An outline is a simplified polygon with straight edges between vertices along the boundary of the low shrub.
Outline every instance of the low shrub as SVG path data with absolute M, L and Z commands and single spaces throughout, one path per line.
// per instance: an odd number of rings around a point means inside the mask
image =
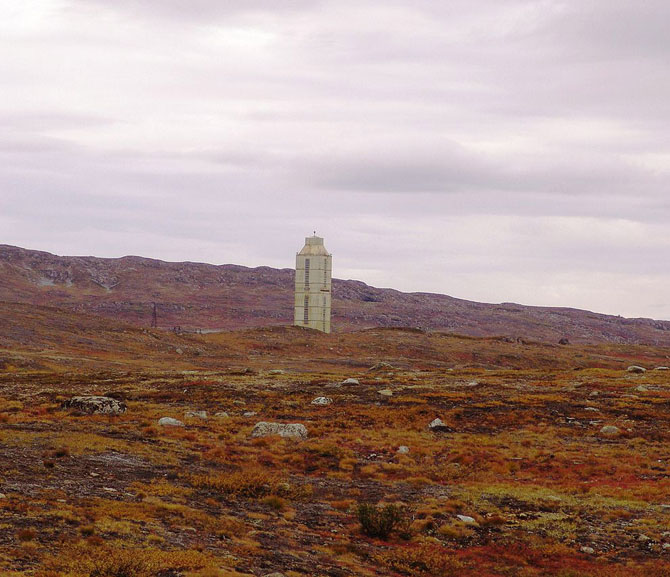
M 398 530 L 401 536 L 407 536 L 411 520 L 410 520 L 405 507 L 391 504 L 380 507 L 367 503 L 361 503 L 357 509 L 357 514 L 363 533 L 368 536 L 372 537 L 386 539 L 394 530 Z

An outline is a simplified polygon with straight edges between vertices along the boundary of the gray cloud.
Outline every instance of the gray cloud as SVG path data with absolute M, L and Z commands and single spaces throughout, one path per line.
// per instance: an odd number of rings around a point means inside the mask
M 622 0 L 573 2 L 533 1 L 378 2 L 160 1 L 55 0 L 22 4 L 0 22 L 0 241 L 58 252 L 110 256 L 132 253 L 162 258 L 290 267 L 304 235 L 317 228 L 336 257 L 336 275 L 402 289 L 444 292 L 465 298 L 585 307 L 614 313 L 670 317 L 666 274 L 670 237 L 664 225 L 670 218 L 670 79 L 667 74 L 669 5 L 654 0 L 640 4 Z

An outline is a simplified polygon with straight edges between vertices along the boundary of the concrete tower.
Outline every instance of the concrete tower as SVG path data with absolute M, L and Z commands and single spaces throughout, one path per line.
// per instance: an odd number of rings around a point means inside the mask
M 325 248 L 323 238 L 315 236 L 305 238 L 305 245 L 296 258 L 294 325 L 307 327 L 330 333 L 331 297 L 332 256 Z

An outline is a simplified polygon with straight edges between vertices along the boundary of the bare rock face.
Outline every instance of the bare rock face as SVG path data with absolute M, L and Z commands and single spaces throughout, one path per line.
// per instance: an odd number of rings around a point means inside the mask
M 276 435 L 286 438 L 301 439 L 306 439 L 309 435 L 305 426 L 297 423 L 293 424 L 289 424 L 266 422 L 259 422 L 254 427 L 252 431 L 251 436 L 255 438 Z
M 127 408 L 124 402 L 110 397 L 100 396 L 75 396 L 61 404 L 63 408 L 72 409 L 88 414 L 105 414 L 114 415 L 124 413 Z

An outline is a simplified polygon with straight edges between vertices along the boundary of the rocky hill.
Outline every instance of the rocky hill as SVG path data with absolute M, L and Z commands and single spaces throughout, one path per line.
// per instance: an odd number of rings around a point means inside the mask
M 140 327 L 150 327 L 154 302 L 157 309 L 158 327 L 168 329 L 179 327 L 185 331 L 215 331 L 271 325 L 284 325 L 292 323 L 293 269 L 251 268 L 229 264 L 220 266 L 190 262 L 174 263 L 134 256 L 112 259 L 89 257 L 66 257 L 0 244 L 0 302 L 58 307 L 70 313 L 93 314 L 124 321 Z M 477 303 L 438 294 L 410 293 L 372 287 L 358 281 L 334 279 L 333 284 L 333 328 L 339 332 L 374 327 L 416 327 L 475 336 L 503 336 L 513 340 L 533 340 L 556 343 L 562 338 L 574 343 L 597 343 L 602 342 L 670 345 L 670 322 L 647 319 L 630 319 L 567 308 L 531 307 L 508 303 L 498 304 Z

